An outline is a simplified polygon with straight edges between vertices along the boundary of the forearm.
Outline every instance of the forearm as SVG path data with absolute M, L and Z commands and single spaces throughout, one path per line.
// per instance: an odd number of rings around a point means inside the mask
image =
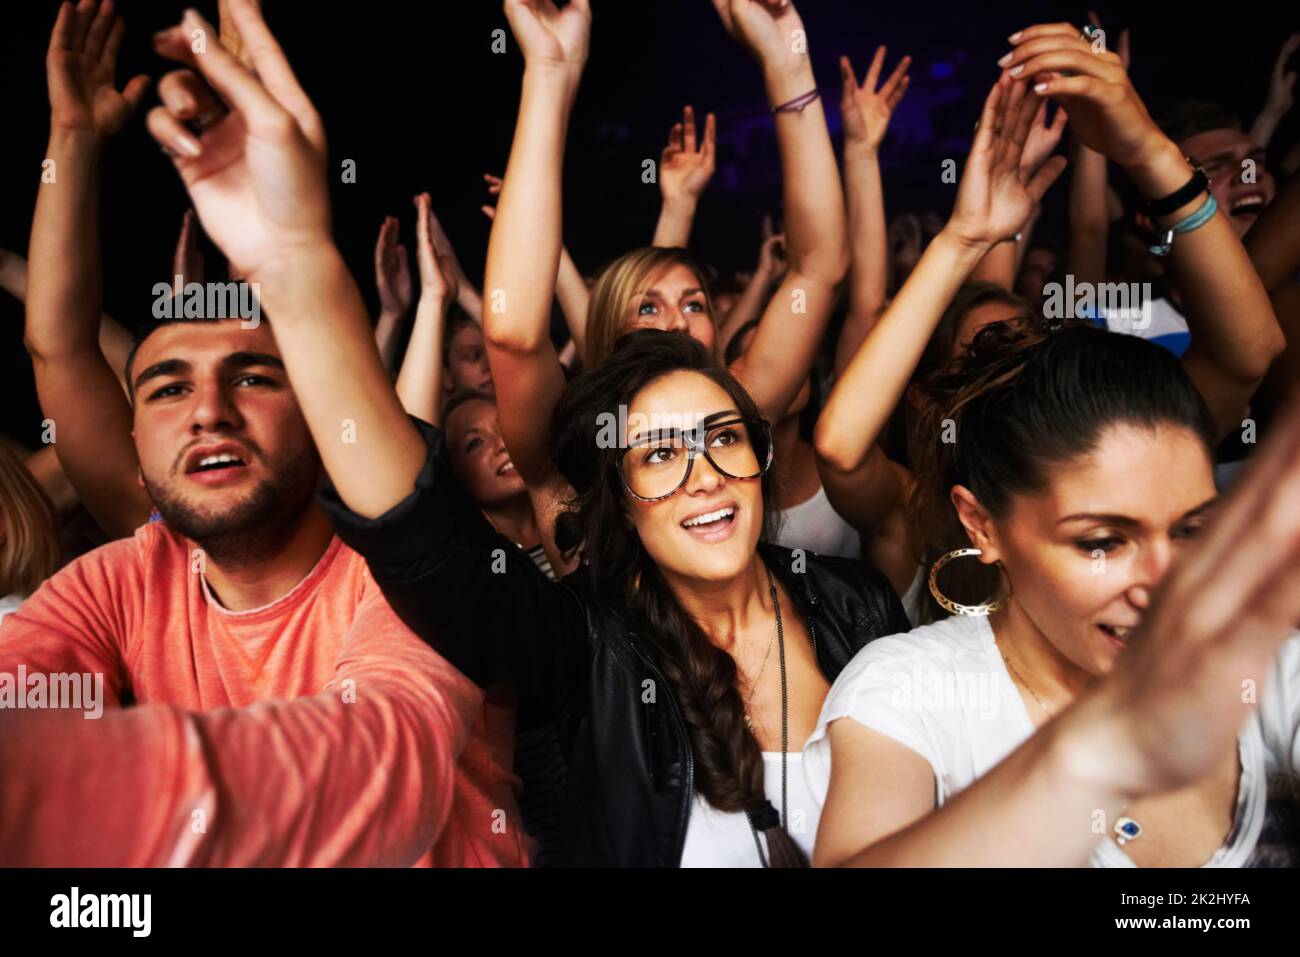
M 1261 147 L 1266 148 L 1271 141 L 1285 114 L 1267 106 L 1257 117 L 1251 127 L 1249 134 L 1251 141 Z
M 403 316 L 399 313 L 389 310 L 382 310 L 375 324 L 374 335 L 381 359 L 385 369 L 392 369 L 395 360 L 398 340 Z
M 661 210 L 652 241 L 654 247 L 686 247 L 689 241 L 696 210 L 696 201 L 688 197 L 664 197 Z
M 791 271 L 816 278 L 832 286 L 841 282 L 848 271 L 849 260 L 843 195 L 838 166 L 829 135 L 822 103 L 818 98 L 798 112 L 780 112 L 774 118 L 782 168 L 785 242 Z M 783 61 L 764 63 L 763 74 L 769 102 L 774 108 L 816 88 L 816 83 L 807 54 L 787 54 Z
M 1105 156 L 1080 144 L 1075 162 L 1069 193 L 1069 231 L 1068 271 L 1075 276 L 1075 282 L 1099 283 L 1105 281 L 1109 216 L 1107 206 L 1107 161 Z
M 981 259 L 969 277 L 971 281 L 982 281 L 994 283 L 1010 292 L 1014 286 L 1017 252 L 1017 242 L 1013 239 L 998 243 Z
M 869 455 L 895 406 L 901 399 L 925 347 L 949 302 L 988 249 L 987 244 L 969 245 L 943 230 L 927 247 L 910 276 L 857 351 L 837 383 L 818 422 L 815 438 L 817 452 L 830 466 L 843 473 L 856 471 Z
M 1244 239 L 1245 247 L 1264 286 L 1272 294 L 1295 284 L 1297 274 L 1300 270 L 1300 215 L 1300 177 L 1293 178 L 1262 214 Z
M 440 412 L 442 393 L 443 347 L 443 330 L 447 304 L 442 296 L 422 294 L 418 304 L 411 335 L 396 383 L 396 392 L 406 413 L 435 425 L 440 425 Z
M 404 411 L 378 353 L 361 295 L 333 243 L 299 250 L 279 258 L 248 279 L 257 284 L 294 391 L 329 476 L 345 502 L 359 514 L 379 515 L 410 494 L 424 459 L 424 445 Z
M 723 318 L 718 337 L 724 348 L 736 331 L 749 322 L 759 318 L 768 299 L 773 279 L 772 272 L 760 265 L 754 272 L 745 288 L 737 299 L 730 312 Z
M 586 326 L 589 302 L 589 292 L 585 282 L 566 248 L 562 247 L 556 281 L 556 296 L 558 300 L 571 336 L 571 342 L 578 356 L 586 356 Z
M 883 188 L 878 152 L 870 147 L 845 144 L 845 184 L 847 203 L 847 222 L 850 239 L 851 261 L 849 310 L 836 350 L 836 372 L 841 371 L 879 316 L 886 298 L 888 262 L 887 257 L 887 232 Z

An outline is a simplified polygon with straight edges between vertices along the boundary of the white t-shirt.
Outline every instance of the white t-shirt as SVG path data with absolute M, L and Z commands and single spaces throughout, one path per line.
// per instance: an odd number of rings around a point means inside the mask
M 861 556 L 860 534 L 840 516 L 831 505 L 823 487 L 819 486 L 816 494 L 804 502 L 779 512 L 775 543 L 787 548 L 800 548 L 812 553 L 856 559 Z
M 892 738 L 922 756 L 932 767 L 936 783 L 936 807 L 986 773 L 1035 732 L 1023 699 L 1010 678 L 986 617 L 952 617 L 901 635 L 877 639 L 867 644 L 841 672 L 825 702 L 817 726 L 804 749 L 804 767 L 819 819 L 829 786 L 831 749 L 825 732 L 830 723 L 845 716 Z M 1223 845 L 1206 866 L 1238 866 L 1294 863 L 1294 826 L 1300 781 L 1300 636 L 1285 643 L 1274 673 L 1259 691 L 1259 705 L 1238 736 L 1241 773 L 1235 822 Z M 1092 853 L 1093 866 L 1134 866 L 1127 853 L 1105 836 Z
M 753 832 L 745 813 L 720 811 L 712 806 L 697 792 L 691 812 L 680 867 L 761 867 Z M 802 766 L 804 757 L 798 752 L 787 752 L 787 807 L 786 828 L 791 837 L 810 859 L 821 807 L 825 799 L 815 801 L 808 789 L 807 779 Z M 781 752 L 764 752 L 765 792 L 773 807 L 781 812 Z M 764 855 L 769 855 L 765 836 L 760 832 Z
M 16 593 L 4 597 L 0 597 L 0 623 L 9 614 L 16 612 L 25 598 L 21 595 Z

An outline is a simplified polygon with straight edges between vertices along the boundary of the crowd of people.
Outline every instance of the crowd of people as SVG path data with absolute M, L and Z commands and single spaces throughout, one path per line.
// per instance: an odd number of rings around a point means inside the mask
M 838 156 L 812 66 L 826 46 L 789 0 L 712 0 L 725 32 L 754 59 L 779 146 L 783 204 L 749 276 L 722 274 L 688 252 L 696 210 L 717 166 L 717 118 L 685 109 L 656 165 L 663 208 L 651 241 L 585 277 L 563 245 L 565 135 L 592 36 L 590 0 L 504 0 L 505 18 L 526 66 L 507 167 L 485 177 L 492 225 L 481 289 L 466 274 L 425 193 L 415 197 L 415 275 L 390 217 L 374 249 L 380 316 L 372 318 L 332 236 L 325 124 L 253 0 L 224 1 L 221 31 L 191 10 L 152 43 L 177 68 L 161 77 L 145 122 L 190 196 L 162 309 L 131 333 L 102 313 L 99 164 L 113 136 L 143 104 L 148 77 L 114 78 L 125 27 L 111 0 L 64 0 L 46 54 L 51 131 L 26 255 L 0 258 L 2 285 L 26 302 L 25 340 L 50 437 L 40 451 L 0 445 L 0 863 L 25 865 L 752 866 L 918 865 L 1293 866 L 1300 863 L 1300 332 L 1300 176 L 1288 160 L 1274 180 L 1264 148 L 1290 108 L 1300 35 L 1281 39 L 1268 101 L 1250 130 L 1217 106 L 1189 102 L 1154 120 L 1129 78 L 1127 35 L 1111 49 L 1099 22 L 1026 25 L 1009 37 L 959 170 L 948 218 L 887 214 L 880 152 L 912 60 L 840 61 L 843 150 Z M 1045 194 L 1068 190 L 1068 242 L 1059 250 L 1032 237 Z M 256 291 L 256 309 L 205 307 L 191 285 Z M 231 283 L 204 283 L 200 232 L 223 254 Z

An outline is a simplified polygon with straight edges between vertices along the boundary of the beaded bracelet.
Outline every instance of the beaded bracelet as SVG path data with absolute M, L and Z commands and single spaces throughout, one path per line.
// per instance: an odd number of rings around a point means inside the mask
M 1167 256 L 1170 252 L 1175 234 L 1183 234 L 1196 230 L 1213 218 L 1218 208 L 1217 202 L 1213 195 L 1207 195 L 1206 201 L 1195 211 L 1179 222 L 1161 233 L 1161 240 L 1149 247 L 1154 255 L 1162 257 Z

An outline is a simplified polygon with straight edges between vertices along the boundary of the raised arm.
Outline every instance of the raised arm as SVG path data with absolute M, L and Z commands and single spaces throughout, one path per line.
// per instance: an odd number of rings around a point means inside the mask
M 544 430 L 539 428 L 562 393 L 566 379 L 549 336 L 549 322 L 562 242 L 562 165 L 567 122 L 586 56 L 591 15 L 587 0 L 574 0 L 558 11 L 551 0 L 505 0 L 505 10 L 517 42 L 524 52 L 525 68 L 517 125 L 490 238 L 485 279 L 485 342 L 496 388 L 501 428 L 516 468 L 531 487 L 547 482 L 552 470 Z
M 1257 272 L 1269 293 L 1278 320 L 1286 339 L 1286 349 L 1273 363 L 1266 378 L 1265 389 L 1271 402 L 1280 402 L 1300 379 L 1300 284 L 1295 279 L 1300 270 L 1300 230 L 1295 227 L 1300 221 L 1300 177 L 1293 177 L 1250 230 L 1245 239 L 1246 247 Z
M 435 425 L 441 424 L 444 323 L 448 307 L 457 297 L 455 274 L 444 251 L 438 248 L 430 224 L 432 217 L 431 202 L 428 192 L 414 198 L 417 209 L 417 259 L 420 277 L 420 295 L 410 338 L 396 384 L 396 390 L 403 406 L 409 414 Z
M 215 42 L 196 54 L 190 47 L 190 31 L 200 29 L 213 36 L 212 26 L 190 10 L 179 25 L 154 36 L 155 48 L 164 56 L 195 68 L 170 73 L 159 83 L 164 105 L 149 112 L 148 129 L 159 142 L 176 150 L 172 157 L 206 232 L 227 257 L 234 272 L 257 285 L 296 396 L 328 474 L 348 505 L 362 515 L 379 515 L 410 494 L 424 458 L 424 444 L 400 403 L 378 352 L 361 295 L 331 238 L 323 126 L 273 36 L 250 0 L 230 0 L 229 9 L 255 65 L 256 74 Z M 194 139 L 183 124 L 199 114 L 219 113 L 222 102 L 229 110 Z M 184 153 L 175 147 L 188 139 L 193 146 Z
M 396 217 L 386 216 L 380 230 L 374 254 L 376 283 L 380 300 L 380 314 L 375 324 L 375 338 L 385 368 L 392 368 L 402 327 L 410 308 L 412 296 L 412 288 L 407 249 L 399 240 L 400 224 Z
M 1025 141 L 1039 107 L 1039 97 L 1003 75 L 988 94 L 950 220 L 925 250 L 911 274 L 850 361 L 833 390 L 816 426 L 815 439 L 819 470 L 829 495 L 836 488 L 847 513 L 855 515 L 860 527 L 873 525 L 897 500 L 899 477 L 875 444 L 903 394 L 931 336 L 949 302 L 979 262 L 995 244 L 1015 235 L 1065 165 L 1064 157 L 1050 157 L 1035 171 L 1020 163 Z
M 893 111 L 911 83 L 907 73 L 912 59 L 904 55 L 884 84 L 877 89 L 886 51 L 885 46 L 878 46 L 862 85 L 858 86 L 849 57 L 841 57 L 842 90 L 841 109 L 844 131 L 844 172 L 851 260 L 849 308 L 836 348 L 835 371 L 838 376 L 883 310 L 887 294 L 888 272 L 888 249 L 886 219 L 879 151 Z
M 1187 787 L 1213 771 L 1232 747 L 1251 708 L 1241 690 L 1243 676 L 1269 675 L 1300 614 L 1300 404 L 1295 402 L 1254 463 L 1163 582 L 1116 668 L 987 774 L 934 811 L 934 775 L 927 761 L 899 742 L 845 717 L 830 724 L 833 770 L 818 833 L 814 862 L 821 865 L 896 866 L 1083 866 L 1100 837 L 1093 828 L 1099 811 L 1111 823 L 1135 800 Z
M 1266 291 L 1226 216 L 1217 214 L 1198 229 L 1175 236 L 1168 260 L 1169 271 L 1193 338 L 1182 363 L 1208 405 L 1221 436 L 1239 427 L 1250 398 L 1285 345 Z M 1116 53 L 1095 51 L 1070 24 L 1034 26 L 1020 33 L 1005 64 L 1038 81 L 1044 94 L 1065 105 L 1081 142 L 1104 155 L 1128 172 L 1141 193 L 1150 200 L 1173 194 L 1189 181 L 1193 172 L 1179 148 L 1153 123 Z M 1192 215 L 1208 198 L 1204 192 L 1179 209 L 1155 222 L 1157 229 L 1166 229 Z
M 716 119 L 713 113 L 707 114 L 704 130 L 697 147 L 697 133 L 693 106 L 684 107 L 682 122 L 674 125 L 660 159 L 658 178 L 662 196 L 662 205 L 652 242 L 656 247 L 687 247 L 699 198 L 714 173 L 716 158 Z
M 757 265 L 743 291 L 723 320 L 719 329 L 718 340 L 725 346 L 739 329 L 751 321 L 759 319 L 770 297 L 773 284 L 781 279 L 786 274 L 785 241 L 783 235 L 777 234 L 763 240 Z
M 147 519 L 152 503 L 137 482 L 138 464 L 131 436 L 132 414 L 117 377 L 100 348 L 102 297 L 98 168 L 104 142 L 124 124 L 144 94 L 148 78 L 135 76 L 120 93 L 114 86 L 114 69 L 125 26 L 109 1 L 83 0 L 76 6 L 61 4 L 46 59 L 51 109 L 51 132 L 46 157 L 51 163 L 40 183 L 29 246 L 30 263 L 25 344 L 32 360 L 42 412 L 55 423 L 58 460 L 87 508 L 105 531 L 114 537 L 127 535 Z M 177 139 L 175 149 L 188 149 L 187 140 Z
M 782 166 L 785 244 L 789 266 L 786 277 L 768 305 L 750 347 L 730 368 L 771 422 L 781 419 L 810 373 L 840 285 L 849 269 L 844 202 L 838 167 L 820 99 L 808 99 L 801 109 L 789 107 L 816 93 L 816 84 L 805 42 L 801 42 L 804 26 L 792 2 L 776 7 L 754 0 L 713 0 L 726 28 L 760 63 L 769 104 L 779 109 L 774 118 Z
M 1287 70 L 1288 61 L 1300 46 L 1300 33 L 1292 33 L 1283 43 L 1274 65 L 1270 80 L 1269 92 L 1264 106 L 1251 127 L 1249 136 L 1259 147 L 1267 147 L 1278 127 L 1294 104 L 1295 70 Z

